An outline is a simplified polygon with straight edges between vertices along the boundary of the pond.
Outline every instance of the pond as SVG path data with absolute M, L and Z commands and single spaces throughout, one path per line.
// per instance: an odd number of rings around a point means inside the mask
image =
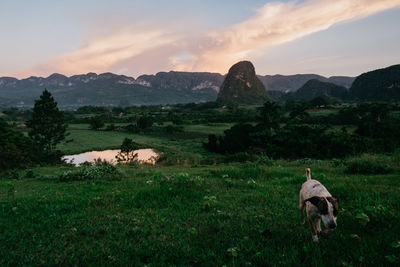
M 116 155 L 120 152 L 119 148 L 114 150 L 91 151 L 79 154 L 71 155 L 67 155 L 61 158 L 68 163 L 73 163 L 76 167 L 85 162 L 92 162 L 97 159 L 105 160 L 113 164 L 117 164 Z M 137 160 L 139 164 L 155 164 L 157 159 L 160 156 L 152 149 L 140 149 L 132 152 L 137 153 Z

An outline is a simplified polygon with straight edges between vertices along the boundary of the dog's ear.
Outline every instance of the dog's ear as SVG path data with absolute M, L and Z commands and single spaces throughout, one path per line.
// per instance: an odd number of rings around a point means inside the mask
M 323 198 L 316 196 L 309 198 L 304 201 L 305 202 L 309 201 L 309 202 L 318 207 L 318 204 Z
M 305 200 L 305 202 L 307 201 L 311 202 L 314 206 L 316 206 L 321 214 L 327 214 L 328 212 L 328 205 L 326 201 L 323 197 L 322 197 L 315 196 Z
M 337 216 L 339 207 L 338 204 L 339 200 L 338 202 L 338 198 L 337 196 L 333 196 L 331 197 L 327 197 L 327 200 L 333 205 L 334 211 L 333 209 L 334 216 Z

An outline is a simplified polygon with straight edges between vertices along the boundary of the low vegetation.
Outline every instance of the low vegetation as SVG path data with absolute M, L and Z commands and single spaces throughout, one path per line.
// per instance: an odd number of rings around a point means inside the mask
M 102 161 L 77 167 L 48 160 L 46 154 L 37 153 L 37 145 L 28 135 L 29 130 L 24 124 L 32 115 L 32 111 L 11 109 L 0 114 L 0 265 L 59 265 L 208 266 L 357 266 L 372 265 L 398 266 L 400 262 L 400 223 L 400 194 L 399 106 L 378 104 L 347 104 L 319 107 L 314 104 L 303 102 L 288 102 L 284 105 L 268 103 L 261 107 L 232 105 L 222 106 L 216 103 L 124 108 L 85 107 L 74 111 L 64 111 L 63 115 L 68 124 L 66 142 L 57 144 L 56 149 L 66 153 L 75 153 L 98 149 L 122 148 L 121 157 L 133 159 L 130 164 L 114 166 Z M 298 205 L 298 195 L 307 167 L 311 168 L 313 178 L 323 183 L 332 194 L 339 196 L 338 228 L 327 236 L 322 237 L 319 244 L 313 244 L 307 224 L 301 226 Z M 161 154 L 156 166 L 138 165 L 132 152 L 136 148 L 152 148 Z M 90 123 L 100 117 L 104 124 L 94 126 Z
M 393 165 L 394 173 L 375 175 L 346 174 L 346 165 L 335 166 L 335 161 L 277 161 L 263 161 L 192 167 L 181 166 L 118 166 L 110 172 L 110 166 L 81 167 L 77 170 L 73 168 L 44 167 L 33 169 L 31 175 L 20 171 L 18 180 L 7 180 L 2 182 L 0 200 L 0 216 L 1 236 L 0 265 L 189 265 L 217 265 L 221 266 L 268 265 L 398 265 L 400 253 L 398 245 L 400 194 L 399 165 Z M 306 167 L 311 167 L 313 178 L 320 180 L 329 190 L 340 197 L 338 229 L 315 244 L 311 240 L 308 225 L 301 225 L 298 207 L 298 191 L 305 180 L 304 171 Z M 113 176 L 119 179 L 110 179 L 109 173 Z

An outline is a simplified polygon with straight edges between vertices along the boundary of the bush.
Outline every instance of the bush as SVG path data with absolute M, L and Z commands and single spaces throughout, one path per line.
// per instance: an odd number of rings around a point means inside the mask
M 114 131 L 116 128 L 114 124 L 110 124 L 108 125 L 107 125 L 105 130 L 108 131 Z
M 90 129 L 95 130 L 99 130 L 104 127 L 105 123 L 104 122 L 104 117 L 102 116 L 97 116 L 90 119 Z
M 131 124 L 128 125 L 124 127 L 128 132 L 133 133 L 139 133 L 140 131 L 140 130 L 137 125 Z
M 170 134 L 183 132 L 184 131 L 183 127 L 171 125 L 168 125 L 164 127 L 165 131 L 166 132 Z
M 375 157 L 365 155 L 359 158 L 355 158 L 345 163 L 346 166 L 345 173 L 352 174 L 386 174 L 392 172 L 393 170 L 390 166 L 381 162 Z
M 16 170 L 12 169 L 13 170 L 8 170 L 4 171 L 0 170 L 0 179 L 5 180 L 18 180 L 19 178 L 18 172 Z
M 22 178 L 25 179 L 30 179 L 39 177 L 41 175 L 39 175 L 31 170 L 27 170 L 24 174 Z
M 116 167 L 110 164 L 103 164 L 102 165 L 86 166 L 75 171 L 68 170 L 63 172 L 58 176 L 58 180 L 62 182 L 75 181 L 89 180 L 100 179 L 116 179 L 121 176 L 121 174 Z
M 32 140 L 24 135 L 23 133 L 14 131 L 14 130 L 4 127 L 0 126 L 0 170 L 10 170 L 14 169 L 27 167 L 35 164 L 40 162 L 43 157 L 43 153 L 39 151 Z

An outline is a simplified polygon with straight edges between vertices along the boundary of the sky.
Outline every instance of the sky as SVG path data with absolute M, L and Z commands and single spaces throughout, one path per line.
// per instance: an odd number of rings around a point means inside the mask
M 231 65 L 242 60 L 251 60 L 259 75 L 314 73 L 329 77 L 338 75 L 355 76 L 367 71 L 400 63 L 400 0 L 301 0 L 278 1 L 255 0 L 64 0 L 0 0 L 0 75 L 21 78 L 36 76 L 46 77 L 53 73 L 60 73 L 68 76 L 92 72 L 100 73 L 109 72 L 136 77 L 142 74 L 154 74 L 161 71 L 201 71 L 227 73 Z

